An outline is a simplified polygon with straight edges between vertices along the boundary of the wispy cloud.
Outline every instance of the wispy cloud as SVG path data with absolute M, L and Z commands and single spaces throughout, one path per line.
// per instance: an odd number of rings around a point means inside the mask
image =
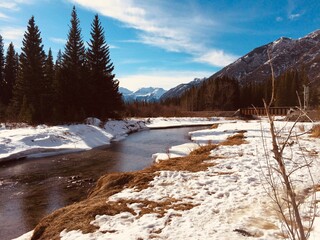
M 52 42 L 59 44 L 64 44 L 68 41 L 66 39 L 62 38 L 51 37 L 48 39 Z
M 291 14 L 287 17 L 291 20 L 294 20 L 300 17 L 302 15 L 299 13 L 295 13 L 297 14 Z
M 295 20 L 299 18 L 304 14 L 304 10 L 299 10 L 298 6 L 294 0 L 288 0 L 287 5 L 287 18 L 290 20 Z
M 109 49 L 118 49 L 119 47 L 115 45 L 109 44 L 108 43 Z
M 16 49 L 21 47 L 21 42 L 23 38 L 23 36 L 25 32 L 25 28 L 19 27 L 3 27 L 0 29 L 0 33 L 3 37 L 5 46 L 8 46 L 10 42 L 14 42 L 13 43 Z
M 5 27 L 1 29 L 0 32 L 3 35 L 5 35 L 6 39 L 12 41 L 17 40 L 19 39 L 20 41 L 23 37 L 25 30 L 25 28 L 11 27 Z
M 189 83 L 193 78 L 197 78 L 208 77 L 212 75 L 212 72 L 196 71 L 177 71 L 157 70 L 152 71 L 143 74 L 137 74 L 121 76 L 117 76 L 120 82 L 120 86 L 127 88 L 134 91 L 142 87 L 146 86 L 150 86 L 151 82 L 153 85 L 153 87 L 161 87 L 167 90 L 178 85 L 182 83 Z
M 215 66 L 222 67 L 223 67 L 235 61 L 235 60 L 239 57 L 231 54 L 228 54 L 221 50 L 213 50 L 206 53 L 199 57 L 194 59 L 195 61 L 200 62 L 211 64 Z
M 9 1 L 3 0 L 5 1 L 1 1 L 0 4 L 0 9 L 5 9 L 13 11 L 15 11 L 19 10 L 18 4 L 14 1 Z
M 4 20 L 7 21 L 11 19 L 8 15 L 5 14 L 0 12 L 0 20 Z
M 140 43 L 151 45 L 173 52 L 183 52 L 191 55 L 195 61 L 204 62 L 214 66 L 221 66 L 226 63 L 230 63 L 236 58 L 231 54 L 225 53 L 221 50 L 212 48 L 203 40 L 207 35 L 212 33 L 212 29 L 217 26 L 217 22 L 213 21 L 212 18 L 207 17 L 200 11 L 193 10 L 191 6 L 186 6 L 180 2 L 166 1 L 159 1 L 156 5 L 151 1 L 145 1 L 139 0 L 135 1 L 129 0 L 110 0 L 106 1 L 94 0 L 89 1 L 85 0 L 68 0 L 82 6 L 109 17 L 116 19 L 124 24 L 125 27 L 132 28 L 139 30 L 138 39 Z M 204 61 L 203 59 L 209 53 L 218 53 L 220 61 L 212 57 Z
M 13 11 L 19 11 L 21 9 L 21 5 L 27 5 L 34 4 L 36 0 L 1 0 L 0 4 L 0 8 Z

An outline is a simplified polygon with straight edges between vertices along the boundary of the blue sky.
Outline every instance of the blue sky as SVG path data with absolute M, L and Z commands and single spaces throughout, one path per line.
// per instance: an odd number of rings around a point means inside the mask
M 16 50 L 20 52 L 23 36 L 29 19 L 33 15 L 40 29 L 45 51 L 51 48 L 55 57 L 59 49 L 63 51 L 69 29 L 72 6 L 76 5 L 84 42 L 89 41 L 90 26 L 95 14 L 98 13 L 105 30 L 107 43 L 110 47 L 111 58 L 114 64 L 116 77 L 120 82 L 120 86 L 135 90 L 144 86 L 162 87 L 168 89 L 182 83 L 190 82 L 196 77 L 208 77 L 217 71 L 253 49 L 257 47 L 275 40 L 282 36 L 290 37 L 295 39 L 303 36 L 320 28 L 320 0 L 315 0 L 0 0 L 0 32 L 7 48 L 9 42 L 13 42 Z

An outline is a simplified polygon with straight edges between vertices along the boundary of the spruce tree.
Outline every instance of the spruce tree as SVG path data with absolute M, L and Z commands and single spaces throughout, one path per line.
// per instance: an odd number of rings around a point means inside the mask
M 63 99 L 65 106 L 65 111 L 64 115 L 67 116 L 65 120 L 70 121 L 82 120 L 85 114 L 83 108 L 85 102 L 83 98 L 85 94 L 85 61 L 86 56 L 84 43 L 82 39 L 80 26 L 80 22 L 77 16 L 76 8 L 74 6 L 71 15 L 71 24 L 65 49 L 62 59 L 62 79 Z
M 43 105 L 46 106 L 42 109 L 42 113 L 46 122 L 50 121 L 51 123 L 52 119 L 53 100 L 54 100 L 53 94 L 54 94 L 53 90 L 55 73 L 54 72 L 54 66 L 52 52 L 50 47 L 46 60 L 45 61 L 45 67 L 44 71 L 45 75 L 42 90 Z
M 45 54 L 43 47 L 39 29 L 35 22 L 33 15 L 28 23 L 27 30 L 24 35 L 20 57 L 20 68 L 19 70 L 17 88 L 14 92 L 14 101 L 19 112 L 17 112 L 20 120 L 32 123 L 42 122 L 44 117 L 41 112 L 45 108 L 42 90 L 45 76 L 44 72 L 45 62 Z
M 12 98 L 13 94 L 13 88 L 16 82 L 18 70 L 18 58 L 17 60 L 18 55 L 16 55 L 16 54 L 13 43 L 11 42 L 7 50 L 5 61 L 6 62 L 4 72 L 4 76 L 6 84 L 5 91 L 5 95 L 4 101 L 3 101 L 5 105 L 8 105 Z
M 109 47 L 106 42 L 103 28 L 101 25 L 98 15 L 95 15 L 93 22 L 91 26 L 91 39 L 89 43 L 88 42 L 89 47 L 87 55 L 88 61 L 88 65 L 90 72 L 90 101 L 89 99 L 90 107 L 90 114 L 97 117 L 101 118 L 105 118 L 114 116 L 115 112 L 122 109 L 122 100 L 121 95 L 118 90 L 118 81 L 114 79 L 116 77 L 113 73 L 114 67 L 112 62 L 110 58 Z
M 1 35 L 0 36 L 0 104 L 3 103 L 4 103 L 6 91 L 5 90 L 7 85 L 4 76 L 4 69 L 5 65 L 4 54 L 4 48 L 3 39 Z
M 62 53 L 59 49 L 54 66 L 54 70 L 53 89 L 53 98 L 52 121 L 53 123 L 57 123 L 61 122 L 65 119 L 63 115 L 64 104 L 63 100 L 62 81 Z

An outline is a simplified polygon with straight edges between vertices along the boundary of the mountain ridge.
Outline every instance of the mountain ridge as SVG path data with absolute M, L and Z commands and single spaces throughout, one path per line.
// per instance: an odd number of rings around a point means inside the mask
M 270 79 L 271 75 L 270 60 L 274 70 L 275 77 L 277 77 L 289 70 L 299 70 L 304 71 L 307 75 L 311 84 L 316 87 L 320 87 L 320 28 L 310 33 L 303 37 L 296 39 L 285 37 L 281 37 L 272 42 L 266 44 L 255 48 L 232 63 L 213 74 L 209 77 L 204 79 L 203 82 L 207 80 L 225 77 L 234 78 L 241 84 L 246 84 L 251 81 L 256 82 L 262 82 Z M 176 89 L 181 89 L 181 86 L 179 85 L 169 90 L 163 96 L 161 100 L 178 97 L 193 86 L 200 86 L 196 84 L 191 84 L 195 81 L 191 81 L 190 83 L 184 85 L 184 89 L 177 94 L 175 94 Z M 270 56 L 269 60 L 268 52 Z
M 136 91 L 132 91 L 126 88 L 122 87 L 120 87 L 119 90 L 122 95 L 125 102 L 141 101 L 148 102 L 157 102 L 166 91 L 162 88 L 146 87 L 141 88 Z

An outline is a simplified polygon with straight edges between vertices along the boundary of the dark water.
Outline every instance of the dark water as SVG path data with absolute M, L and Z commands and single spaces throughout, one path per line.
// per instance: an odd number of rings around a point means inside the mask
M 160 152 L 166 152 L 170 146 L 184 143 L 190 141 L 187 133 L 200 128 L 198 127 L 189 127 L 187 128 L 165 129 L 144 131 L 132 134 L 124 140 L 101 148 L 83 152 L 44 158 L 30 159 L 21 160 L 14 162 L 0 163 L 0 240 L 11 239 L 20 235 L 33 229 L 40 219 L 54 210 L 85 198 L 90 189 L 98 178 L 106 173 L 115 172 L 133 171 L 142 169 L 150 165 L 153 161 L 151 157 L 153 153 Z

